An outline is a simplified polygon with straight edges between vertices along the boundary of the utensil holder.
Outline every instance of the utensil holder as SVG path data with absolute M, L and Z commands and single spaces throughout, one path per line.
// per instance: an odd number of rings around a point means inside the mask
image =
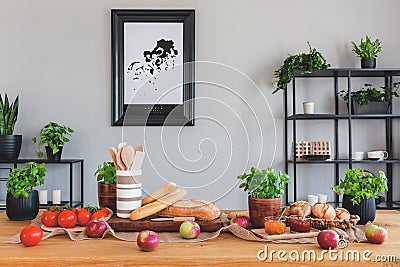
M 141 182 L 142 170 L 131 170 L 125 171 L 117 170 L 117 192 L 116 213 L 117 217 L 124 218 L 129 218 L 132 211 L 140 207 L 141 207 L 142 197 L 142 186 Z

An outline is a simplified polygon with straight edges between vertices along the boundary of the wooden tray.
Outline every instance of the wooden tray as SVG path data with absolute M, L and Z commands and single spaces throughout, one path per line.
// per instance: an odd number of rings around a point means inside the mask
M 303 238 L 316 237 L 320 231 L 316 229 L 312 228 L 311 228 L 310 232 L 306 233 L 291 233 L 289 227 L 286 227 L 286 229 L 285 233 L 278 235 L 270 235 L 266 234 L 264 228 L 258 229 L 252 229 L 251 231 L 257 236 L 267 240 L 279 240 L 288 239 Z
M 159 222 L 151 221 L 150 218 L 146 218 L 136 221 L 131 221 L 130 219 L 126 219 L 120 218 L 114 215 L 107 221 L 113 230 L 117 232 L 138 232 L 144 230 L 149 230 L 161 232 L 179 232 L 179 228 L 182 222 L 166 221 Z M 218 217 L 217 219 L 210 221 L 206 221 L 196 220 L 200 227 L 202 232 L 213 232 L 218 231 L 221 227 L 221 221 Z

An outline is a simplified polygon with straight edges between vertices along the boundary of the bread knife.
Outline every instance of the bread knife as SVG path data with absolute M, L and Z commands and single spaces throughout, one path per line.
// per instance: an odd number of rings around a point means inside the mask
M 157 221 L 155 222 L 162 221 L 177 221 L 175 222 L 184 221 L 195 221 L 195 217 L 167 217 L 163 218 L 153 218 L 149 220 L 153 221 Z

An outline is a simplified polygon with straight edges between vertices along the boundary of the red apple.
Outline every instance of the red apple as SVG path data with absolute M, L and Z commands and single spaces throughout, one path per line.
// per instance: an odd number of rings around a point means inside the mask
M 231 225 L 235 224 L 242 227 L 246 229 L 249 227 L 249 220 L 247 216 L 235 216 L 235 217 L 231 219 L 230 223 Z
M 365 234 L 368 241 L 375 244 L 383 244 L 388 238 L 388 231 L 385 229 L 376 225 L 375 225 L 372 224 L 365 228 Z
M 181 237 L 187 239 L 192 239 L 197 237 L 200 233 L 200 227 L 196 222 L 190 221 L 186 221 L 182 223 L 179 230 L 180 232 Z
M 140 232 L 137 237 L 137 243 L 138 247 L 145 251 L 151 251 L 155 250 L 158 246 L 160 241 L 158 236 L 157 233 L 154 232 L 149 230 L 144 230 Z
M 107 225 L 104 221 L 100 220 L 90 220 L 86 225 L 86 235 L 89 237 L 95 238 L 99 238 L 103 236 L 104 233 L 107 229 Z
M 320 232 L 319 231 L 317 238 L 318 243 L 321 248 L 326 249 L 330 249 L 328 248 L 334 249 L 337 247 L 338 247 L 339 236 L 335 231 L 329 230 L 324 230 Z

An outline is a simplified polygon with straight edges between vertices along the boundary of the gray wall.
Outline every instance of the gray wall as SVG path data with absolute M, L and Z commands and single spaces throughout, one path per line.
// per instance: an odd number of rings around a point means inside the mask
M 216 1 L 206 0 L 126 1 L 108 0 L 60 1 L 0 0 L 0 91 L 14 97 L 20 95 L 20 113 L 15 132 L 24 135 L 21 157 L 35 157 L 35 147 L 30 141 L 48 121 L 56 121 L 70 126 L 77 131 L 64 149 L 64 158 L 85 158 L 85 204 L 97 202 L 96 182 L 93 174 L 98 164 L 109 159 L 106 148 L 117 143 L 122 139 L 133 144 L 145 144 L 148 154 L 144 166 L 144 189 L 152 191 L 167 180 L 175 181 L 180 186 L 189 187 L 189 197 L 215 200 L 221 208 L 246 208 L 246 193 L 238 189 L 236 176 L 254 166 L 264 168 L 272 164 L 277 169 L 283 169 L 283 109 L 282 92 L 272 95 L 273 72 L 278 68 L 287 54 L 307 51 L 307 41 L 322 52 L 333 67 L 359 67 L 359 61 L 351 51 L 351 40 L 357 41 L 367 34 L 383 40 L 383 50 L 378 59 L 378 67 L 400 67 L 399 50 L 400 36 L 398 32 L 400 2 L 395 0 L 377 2 L 372 0 L 340 1 L 303 0 L 293 1 Z M 196 117 L 196 126 L 184 128 L 178 138 L 179 128 L 111 127 L 110 12 L 111 8 L 191 8 L 196 9 L 196 60 L 207 62 L 199 63 L 196 75 L 200 82 L 196 88 Z M 328 166 L 301 169 L 300 198 L 304 198 L 308 193 L 329 193 L 334 179 L 327 172 L 334 169 Z M 317 112 L 329 112 L 332 108 L 331 82 L 323 81 L 303 81 L 301 85 L 310 89 L 299 93 L 299 100 L 315 100 Z M 330 123 L 320 123 L 315 125 L 305 124 L 300 137 L 310 140 L 334 140 Z M 366 130 L 360 125 L 356 145 L 360 151 L 383 146 L 383 141 L 373 145 L 368 141 L 382 125 L 378 124 Z M 61 187 L 64 171 L 50 167 L 45 188 Z M 397 186 L 395 196 L 400 194 Z

